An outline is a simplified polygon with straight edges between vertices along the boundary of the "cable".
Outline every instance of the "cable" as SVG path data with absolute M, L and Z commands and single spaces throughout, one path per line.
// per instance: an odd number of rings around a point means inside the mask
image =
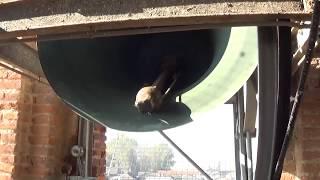
M 282 170 L 283 165 L 287 149 L 295 126 L 296 118 L 298 111 L 304 92 L 304 87 L 305 83 L 309 70 L 310 65 L 312 58 L 313 52 L 317 38 L 318 34 L 318 31 L 320 12 L 319 0 L 314 0 L 314 6 L 312 18 L 309 38 L 308 43 L 308 48 L 306 52 L 305 59 L 299 81 L 298 88 L 296 93 L 294 102 L 292 107 L 289 121 L 284 139 L 282 146 L 274 173 L 273 180 L 279 180 L 281 176 Z

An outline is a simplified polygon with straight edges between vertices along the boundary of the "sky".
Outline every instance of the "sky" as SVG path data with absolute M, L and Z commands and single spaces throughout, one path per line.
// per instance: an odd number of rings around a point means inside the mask
M 194 121 L 188 124 L 164 131 L 177 145 L 204 169 L 211 167 L 216 167 L 219 162 L 221 163 L 221 167 L 228 169 L 234 168 L 234 150 L 233 127 L 233 114 L 232 105 L 226 105 L 224 104 L 214 109 L 214 110 L 203 113 L 193 114 L 192 117 Z M 144 132 L 138 133 L 118 131 L 109 129 L 107 131 L 107 138 L 109 141 L 116 137 L 118 133 L 123 133 L 132 138 L 136 139 L 139 145 L 150 145 L 168 142 L 157 132 Z M 188 169 L 193 167 L 178 153 L 180 152 L 174 151 L 176 164 L 172 169 Z

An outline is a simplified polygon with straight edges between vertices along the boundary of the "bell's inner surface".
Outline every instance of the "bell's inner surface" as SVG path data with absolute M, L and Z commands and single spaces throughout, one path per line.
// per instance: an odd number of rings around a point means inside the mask
M 59 40 L 42 42 L 38 42 L 38 51 L 42 67 L 50 84 L 58 95 L 78 113 L 88 119 L 97 121 L 111 128 L 128 131 L 147 131 L 162 130 L 175 127 L 192 121 L 190 116 L 191 112 L 189 108 L 182 103 L 172 101 L 168 104 L 165 104 L 162 109 L 158 112 L 150 114 L 140 114 L 134 106 L 135 97 L 140 88 L 147 84 L 151 84 L 157 77 L 161 71 L 161 63 L 164 57 L 168 56 L 175 57 L 178 63 L 180 74 L 177 82 L 172 89 L 173 98 L 178 95 L 187 91 L 202 81 L 215 67 L 219 62 L 227 46 L 230 34 L 230 28 L 190 31 L 123 36 L 88 39 Z

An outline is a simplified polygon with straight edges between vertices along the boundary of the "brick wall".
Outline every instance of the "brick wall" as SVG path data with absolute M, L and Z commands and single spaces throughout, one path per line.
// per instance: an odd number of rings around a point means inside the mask
M 20 91 L 21 87 L 21 83 L 20 76 L 16 74 L 10 72 L 0 67 L 0 84 L 1 88 L 0 95 L 0 150 L 0 179 L 10 179 L 11 175 L 13 171 L 16 158 L 14 154 L 16 146 L 16 141 L 17 137 L 15 132 L 17 128 L 17 123 L 16 119 L 18 118 L 18 98 Z
M 0 179 L 35 179 L 58 179 L 62 175 L 68 173 L 74 174 L 76 169 L 74 158 L 70 157 L 70 148 L 77 143 L 78 121 L 78 117 L 64 104 L 58 99 L 53 91 L 49 86 L 30 80 L 3 68 L 0 68 Z M 105 134 L 105 128 L 97 124 L 94 129 L 93 170 L 96 176 L 104 174 L 105 170 Z
M 312 180 L 316 180 L 320 179 L 320 98 L 319 94 L 320 90 L 320 58 L 315 58 L 312 62 L 311 68 L 309 74 L 306 84 L 304 97 L 298 116 L 295 130 L 293 140 L 290 145 L 290 147 L 286 156 L 284 167 L 284 173 L 282 177 L 283 180 L 291 179 Z M 320 50 L 318 49 L 315 55 L 316 57 L 320 57 L 319 54 Z
M 98 124 L 95 124 L 93 132 L 93 146 L 92 169 L 92 175 L 98 177 L 103 177 L 105 173 L 106 169 L 106 143 L 105 145 L 106 138 L 105 134 L 106 132 L 106 128 Z

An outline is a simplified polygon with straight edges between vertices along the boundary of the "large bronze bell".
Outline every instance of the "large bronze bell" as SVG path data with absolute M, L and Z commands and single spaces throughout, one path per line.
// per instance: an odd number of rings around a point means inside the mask
M 175 32 L 135 35 L 86 39 L 59 40 L 42 42 L 38 42 L 38 49 L 42 67 L 46 75 L 49 82 L 57 94 L 78 113 L 88 119 L 97 121 L 111 128 L 128 131 L 147 131 L 162 130 L 175 127 L 192 121 L 191 116 L 191 109 L 182 102 L 175 102 L 176 97 L 188 91 L 199 84 L 203 80 L 212 72 L 220 61 L 227 47 L 230 35 L 231 28 L 221 28 L 217 29 Z M 175 56 L 179 61 L 181 66 L 182 72 L 177 83 L 172 90 L 173 94 L 172 101 L 164 106 L 161 111 L 150 114 L 140 114 L 134 106 L 135 97 L 139 89 L 147 82 L 151 82 L 156 78 L 159 71 L 159 64 L 164 56 Z

